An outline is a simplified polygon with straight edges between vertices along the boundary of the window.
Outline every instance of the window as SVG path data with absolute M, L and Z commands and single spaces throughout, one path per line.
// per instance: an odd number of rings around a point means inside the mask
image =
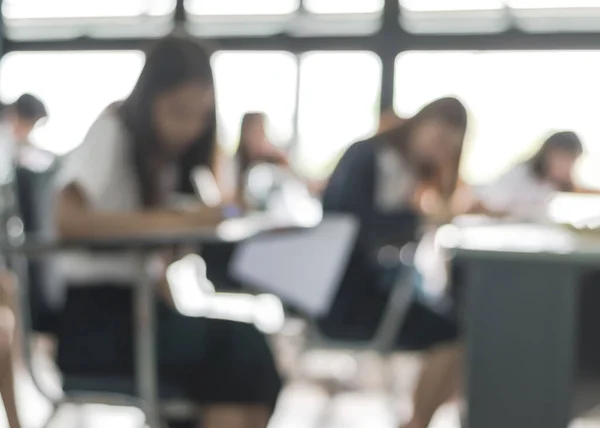
M 239 16 L 248 15 L 275 15 L 288 14 L 294 12 L 298 6 L 298 0 L 204 0 L 186 0 L 186 8 L 189 13 L 193 15 L 235 15 Z
M 600 66 L 600 51 L 550 51 L 546 52 L 412 52 L 401 54 L 396 61 L 396 82 L 395 107 L 399 114 L 405 116 L 412 115 L 424 104 L 441 96 L 456 95 L 465 102 L 470 114 L 470 127 L 463 163 L 463 174 L 470 182 L 484 182 L 494 178 L 512 165 L 533 153 L 545 138 L 555 130 L 571 129 L 578 133 L 586 145 L 586 155 L 579 166 L 578 173 L 584 184 L 596 187 L 600 186 L 597 170 L 600 165 L 600 129 L 597 125 L 597 101 L 600 97 L 600 86 L 596 84 Z
M 596 0 L 546 0 L 542 1 L 528 0 L 507 0 L 510 7 L 512 8 L 515 19 L 517 25 L 527 31 L 534 32 L 563 31 L 567 32 L 596 31 L 600 28 L 600 1 Z
M 4 56 L 0 65 L 0 96 L 4 102 L 11 102 L 23 93 L 30 92 L 40 97 L 47 105 L 49 112 L 49 121 L 32 132 L 32 141 L 38 146 L 59 154 L 67 153 L 81 143 L 90 125 L 101 111 L 113 102 L 124 98 L 131 90 L 143 66 L 144 56 L 140 51 L 124 51 L 116 52 L 106 51 L 104 52 L 41 52 L 11 53 Z
M 172 21 L 171 17 L 174 11 L 175 0 L 130 0 L 126 1 L 112 0 L 4 0 L 2 10 L 9 37 L 18 39 L 39 38 L 67 38 L 87 35 L 98 36 L 137 36 L 160 37 L 172 29 Z
M 570 8 L 593 8 L 600 7 L 600 1 L 596 0 L 545 0 L 541 1 L 537 0 L 507 0 L 508 5 L 513 8 L 534 9 Z
M 399 0 L 401 9 L 401 25 L 409 31 L 416 33 L 491 33 L 506 30 L 509 26 L 509 21 L 505 12 L 505 0 L 455 0 L 451 1 L 443 0 Z
M 190 32 L 199 36 L 234 36 L 275 34 L 283 31 L 287 22 L 291 19 L 299 4 L 299 0 L 186 0 L 185 5 L 188 16 L 188 27 Z
M 305 173 L 313 177 L 324 177 L 330 173 L 342 152 L 353 142 L 374 132 L 377 127 L 379 107 L 379 94 L 381 79 L 381 62 L 375 54 L 368 52 L 352 52 L 336 53 L 314 52 L 302 55 L 300 68 L 299 117 L 298 128 L 299 138 L 295 160 L 299 168 Z
M 252 111 L 264 112 L 269 117 L 270 133 L 274 143 L 283 146 L 290 142 L 293 132 L 293 124 L 296 98 L 297 65 L 294 55 L 284 52 L 218 52 L 213 57 L 213 66 L 216 82 L 216 90 L 220 132 L 220 141 L 227 151 L 233 152 L 237 146 L 242 116 L 247 112 Z
M 305 7 L 309 12 L 319 14 L 363 14 L 378 13 L 382 11 L 383 7 L 383 0 L 305 0 Z
M 304 0 L 305 9 L 302 14 L 299 14 L 289 27 L 289 32 L 299 36 L 332 35 L 350 35 L 355 36 L 376 33 L 381 27 L 381 18 L 384 0 Z
M 504 8 L 504 0 L 455 0 L 451 1 L 445 0 L 400 0 L 400 4 L 402 8 L 408 11 L 425 12 L 456 11 L 490 10 L 496 10 Z

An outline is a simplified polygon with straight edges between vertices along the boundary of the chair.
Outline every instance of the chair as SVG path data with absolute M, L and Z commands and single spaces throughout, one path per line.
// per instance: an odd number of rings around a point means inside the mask
M 64 376 L 62 390 L 54 390 L 41 379 L 34 365 L 31 346 L 36 333 L 53 333 L 56 325 L 57 310 L 48 305 L 48 289 L 57 284 L 51 260 L 53 255 L 30 259 L 16 252 L 10 255 L 10 265 L 17 275 L 19 282 L 18 300 L 22 334 L 23 354 L 27 368 L 36 388 L 52 405 L 53 411 L 44 426 L 48 426 L 64 404 L 99 404 L 137 407 L 143 411 L 150 426 L 159 426 L 158 418 L 150 414 L 149 410 L 159 407 L 154 403 L 146 403 L 140 399 L 140 386 L 135 379 Z M 51 237 L 53 233 L 52 203 L 54 190 L 54 169 L 41 172 L 18 168 L 15 175 L 15 181 L 8 183 L 2 187 L 2 212 L 4 237 L 9 239 L 11 245 L 18 246 L 25 237 L 25 233 L 31 233 L 37 236 Z M 143 292 L 137 294 L 137 307 L 136 337 L 140 338 L 137 351 L 137 365 L 143 366 L 150 386 L 156 385 L 156 373 L 152 374 L 154 356 L 153 345 L 154 331 L 145 316 L 153 313 L 150 307 L 153 303 L 152 296 L 142 296 Z M 163 417 L 187 417 L 193 409 L 185 402 L 183 392 L 167 385 L 159 391 L 161 399 L 159 414 Z
M 79 405 L 90 404 L 136 407 L 144 412 L 147 424 L 152 428 L 157 428 L 167 421 L 187 420 L 196 417 L 196 408 L 187 399 L 185 393 L 176 386 L 162 383 L 158 389 L 158 384 L 154 346 L 154 292 L 147 286 L 145 257 L 140 253 L 139 262 L 140 269 L 139 282 L 134 290 L 136 351 L 135 356 L 136 374 L 134 378 L 122 377 L 63 375 L 62 391 L 54 391 L 43 382 L 35 369 L 31 347 L 33 337 L 37 332 L 47 333 L 55 323 L 37 325 L 32 322 L 44 320 L 34 312 L 57 315 L 48 305 L 46 292 L 52 284 L 47 281 L 52 270 L 35 258 L 29 258 L 14 251 L 10 257 L 19 281 L 19 311 L 23 333 L 24 357 L 35 386 L 43 396 L 51 402 L 53 410 L 44 426 L 48 426 L 63 406 L 69 404 Z M 12 183 L 0 188 L 0 200 L 0 207 L 4 208 L 0 213 L 12 246 L 17 246 L 25 239 L 24 231 L 35 232 L 36 236 L 53 236 L 53 222 L 47 214 L 53 211 L 51 204 L 53 189 L 53 171 L 42 172 L 20 171 L 16 176 L 22 180 L 18 185 Z M 212 296 L 202 295 L 207 299 L 215 302 L 215 310 L 187 315 L 230 319 L 236 315 L 219 309 L 233 304 L 238 308 L 242 299 L 248 308 L 254 304 L 242 295 L 232 296 L 216 293 Z M 251 314 L 241 322 L 252 322 L 260 319 L 255 314 Z M 271 298 L 269 307 L 282 311 Z M 188 277 L 183 281 L 193 281 L 200 278 Z M 15 222 L 22 225 L 25 219 L 24 227 L 14 227 Z M 21 200 L 25 202 L 21 208 L 18 204 Z M 11 230 L 18 230 L 16 234 L 10 234 Z M 265 308 L 263 298 L 261 308 Z
M 406 211 L 376 216 L 368 227 L 363 225 L 355 253 L 361 251 L 363 261 L 373 268 L 381 270 L 382 276 L 392 285 L 382 285 L 388 297 L 372 336 L 363 340 L 347 339 L 338 339 L 326 333 L 321 322 L 310 321 L 305 337 L 304 354 L 315 350 L 357 352 L 373 352 L 383 358 L 384 367 L 388 366 L 388 359 L 396 349 L 395 343 L 416 293 L 414 261 L 419 224 L 419 219 L 414 213 Z M 344 388 L 340 383 L 333 383 L 329 392 L 329 404 Z M 330 406 L 326 406 L 320 422 L 320 426 L 326 426 L 330 415 Z M 386 384 L 388 397 L 392 398 L 394 384 L 391 382 Z M 353 274 L 349 270 L 341 282 L 351 280 Z M 420 349 L 400 349 L 400 351 L 420 351 Z
M 304 353 L 313 350 L 375 351 L 382 355 L 388 355 L 394 348 L 394 342 L 400 330 L 414 293 L 412 262 L 418 225 L 418 217 L 408 211 L 374 219 L 373 227 L 363 227 L 358 235 L 358 239 L 352 238 L 350 250 L 356 245 L 362 251 L 362 261 L 371 264 L 384 265 L 387 274 L 393 277 L 393 285 L 388 289 L 389 297 L 376 331 L 373 337 L 364 341 L 336 339 L 324 333 L 321 325 L 316 319 L 330 310 L 333 298 L 343 282 L 351 279 L 352 274 L 341 275 L 347 270 L 348 257 L 340 264 L 330 268 L 342 270 L 336 275 L 328 275 L 334 283 L 322 285 L 330 290 L 319 290 L 318 294 L 328 302 L 316 310 L 310 305 L 305 304 L 306 296 L 298 295 L 298 283 L 314 280 L 308 267 L 310 256 L 299 256 L 305 254 L 319 257 L 323 252 L 323 241 L 332 241 L 341 242 L 348 237 L 343 236 L 349 232 L 343 228 L 336 229 L 340 236 L 331 236 L 331 228 L 318 227 L 310 232 L 308 240 L 291 239 L 285 235 L 275 236 L 266 244 L 259 239 L 251 240 L 238 248 L 231 262 L 231 274 L 240 281 L 271 292 L 278 288 L 284 302 L 307 317 L 308 327 L 305 336 Z M 286 267 L 292 273 L 294 286 L 273 283 L 277 281 L 291 283 L 282 278 L 279 272 L 282 268 L 274 269 L 259 260 L 279 260 L 275 254 L 297 254 L 285 261 Z M 322 223 L 346 221 L 348 215 L 325 215 Z M 303 288 L 305 294 L 314 288 L 313 284 Z M 331 263 L 335 263 L 335 254 L 328 254 Z M 267 256 L 266 251 L 273 252 L 273 259 Z M 326 251 L 333 252 L 343 250 L 338 248 Z M 314 300 L 314 296 L 310 296 L 309 302 Z M 353 256 L 349 262 L 357 260 Z

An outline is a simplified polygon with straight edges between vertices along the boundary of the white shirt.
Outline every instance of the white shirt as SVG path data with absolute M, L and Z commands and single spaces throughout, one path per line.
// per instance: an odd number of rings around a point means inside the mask
M 133 167 L 128 133 L 114 110 L 110 109 L 100 115 L 91 127 L 81 145 L 67 157 L 59 174 L 59 185 L 61 189 L 70 184 L 77 184 L 84 194 L 90 209 L 106 213 L 124 213 L 138 211 L 141 206 L 137 182 Z M 87 283 L 95 280 L 132 281 L 135 277 L 136 269 L 134 257 L 121 254 L 115 255 L 94 255 L 79 252 L 62 256 L 61 261 L 62 271 L 68 281 Z
M 416 181 L 409 167 L 397 150 L 388 145 L 384 145 L 378 149 L 376 154 L 375 205 L 376 209 L 381 212 L 387 212 L 400 210 L 406 207 L 406 205 Z
M 546 214 L 547 203 L 549 199 L 557 190 L 552 184 L 536 177 L 528 164 L 523 163 L 514 167 L 494 182 L 479 189 L 478 195 L 482 203 L 488 208 L 495 211 L 504 212 L 511 214 L 522 219 L 531 220 L 543 220 Z
M 16 143 L 12 126 L 6 118 L 0 119 L 0 184 L 5 183 L 11 180 L 14 169 L 13 161 L 17 144 Z

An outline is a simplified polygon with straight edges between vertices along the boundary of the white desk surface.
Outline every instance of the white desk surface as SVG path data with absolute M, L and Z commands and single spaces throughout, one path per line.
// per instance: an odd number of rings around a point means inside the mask
M 567 262 L 571 263 L 600 265 L 600 233 L 595 237 L 583 236 L 570 230 L 565 227 L 554 225 L 508 223 L 502 222 L 464 222 L 442 227 L 437 234 L 438 243 L 459 258 L 465 257 L 482 259 L 515 258 L 523 259 Z

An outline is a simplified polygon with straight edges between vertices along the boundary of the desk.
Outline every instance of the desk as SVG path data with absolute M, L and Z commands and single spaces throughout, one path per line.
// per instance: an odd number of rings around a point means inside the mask
M 503 224 L 491 226 L 448 227 L 441 230 L 439 237 L 443 246 L 449 248 L 463 268 L 467 296 L 466 311 L 468 426 L 474 428 L 566 428 L 574 416 L 586 407 L 581 395 L 579 365 L 581 304 L 579 283 L 583 272 L 600 268 L 600 245 L 554 226 L 518 225 Z
M 194 246 L 209 242 L 239 242 L 261 233 L 310 227 L 315 224 L 270 217 L 266 215 L 257 215 L 249 217 L 226 221 L 217 226 L 173 233 L 155 233 L 142 236 L 125 236 L 102 238 L 67 240 L 57 238 L 37 236 L 15 237 L 16 245 L 4 242 L 0 246 L 0 250 L 12 259 L 21 283 L 21 300 L 28 303 L 26 258 L 64 251 L 80 250 L 93 252 L 114 251 L 134 252 L 138 257 L 138 279 L 135 290 L 136 366 L 136 378 L 138 394 L 141 401 L 140 406 L 146 414 L 148 425 L 153 428 L 160 426 L 158 411 L 157 386 L 157 372 L 156 368 L 154 334 L 155 330 L 154 291 L 147 273 L 146 257 L 148 253 L 161 247 L 178 246 Z M 30 331 L 30 326 L 25 316 L 24 331 Z M 29 367 L 35 382 L 35 373 Z M 26 353 L 28 364 L 32 361 Z

